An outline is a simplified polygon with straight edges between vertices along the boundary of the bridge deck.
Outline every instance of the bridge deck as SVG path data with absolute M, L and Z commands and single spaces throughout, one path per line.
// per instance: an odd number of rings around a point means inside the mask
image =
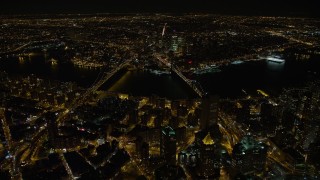
M 178 75 L 184 82 L 186 82 L 189 87 L 192 88 L 195 93 L 201 98 L 203 97 L 205 93 L 201 90 L 201 88 L 197 86 L 197 85 L 193 83 L 193 81 L 184 76 L 181 72 L 177 67 L 172 67 L 171 63 L 169 63 L 166 59 L 160 58 L 162 57 L 158 54 L 154 55 L 156 59 L 160 60 L 156 63 L 160 62 L 164 65 L 172 69 L 172 71 Z

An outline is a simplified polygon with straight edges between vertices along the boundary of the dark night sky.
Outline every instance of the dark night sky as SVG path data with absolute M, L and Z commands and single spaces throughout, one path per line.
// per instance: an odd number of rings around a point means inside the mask
M 187 12 L 205 12 L 225 14 L 250 15 L 272 15 L 315 16 L 319 17 L 319 10 L 315 0 L 295 0 L 297 1 L 289 0 L 2 0 L 0 7 L 0 13 L 9 14 L 17 14 L 32 13 L 36 14 L 43 13 L 103 13 L 114 12 L 118 13 L 155 12 L 170 12 L 174 13 Z

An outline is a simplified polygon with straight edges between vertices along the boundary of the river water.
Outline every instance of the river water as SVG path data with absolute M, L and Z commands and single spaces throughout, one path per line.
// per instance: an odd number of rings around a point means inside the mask
M 277 63 L 263 60 L 248 62 L 220 67 L 221 72 L 215 72 L 198 75 L 188 75 L 199 82 L 205 90 L 211 94 L 216 94 L 222 97 L 236 97 L 242 94 L 242 89 L 246 91 L 254 91 L 258 89 L 264 90 L 272 94 L 276 94 L 280 92 L 282 88 L 290 86 L 302 86 L 305 82 L 320 78 L 320 59 L 314 58 L 310 60 L 286 60 L 285 63 Z M 192 98 L 196 97 L 192 90 L 177 78 L 168 74 L 158 75 L 145 71 L 139 70 L 132 70 L 126 72 L 122 77 L 113 84 L 109 86 L 103 86 L 101 89 L 116 92 L 127 93 L 131 95 L 140 96 L 146 96 L 155 95 L 172 99 Z M 87 69 L 75 67 L 71 64 L 65 63 L 54 65 L 45 62 L 44 56 L 38 55 L 22 61 L 17 58 L 4 58 L 0 59 L 0 70 L 3 70 L 14 76 L 33 74 L 46 79 L 75 82 L 81 86 L 90 87 L 101 71 L 97 69 Z

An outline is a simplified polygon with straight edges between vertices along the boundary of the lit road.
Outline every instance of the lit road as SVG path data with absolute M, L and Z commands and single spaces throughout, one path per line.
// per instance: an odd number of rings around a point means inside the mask
M 124 68 L 126 66 L 130 64 L 131 60 L 126 60 L 128 61 L 125 61 L 121 64 L 115 69 L 113 71 L 104 73 L 104 76 L 96 83 L 91 87 L 83 94 L 77 98 L 71 103 L 70 107 L 67 108 L 58 115 L 56 120 L 58 125 L 59 125 L 64 122 L 67 118 L 70 112 L 71 112 L 84 103 L 88 101 L 88 97 L 99 88 L 120 70 Z M 25 152 L 26 150 L 30 150 L 31 153 L 32 151 L 31 160 L 36 160 L 36 154 L 37 150 L 47 138 L 47 124 L 45 124 L 40 127 L 38 131 L 35 132 L 32 136 L 32 140 L 31 142 L 27 144 L 28 148 L 24 148 L 22 151 L 19 147 L 23 147 L 17 145 L 15 149 L 16 151 L 20 153 L 15 155 L 19 156 Z M 37 119 L 41 117 L 42 116 L 36 116 L 36 118 L 33 118 L 32 121 L 33 122 Z M 47 111 L 43 112 L 38 115 L 44 115 Z M 23 140 L 20 144 L 26 144 Z M 18 161 L 20 165 L 20 159 Z
M 315 45 L 314 44 L 309 42 L 304 41 L 291 37 L 289 37 L 281 33 L 273 31 L 265 31 L 268 33 L 272 35 L 282 37 L 288 40 L 289 41 L 290 41 L 306 45 L 311 46 Z
M 59 115 L 57 118 L 57 122 L 60 123 L 64 121 L 69 113 L 71 112 L 84 103 L 88 101 L 88 96 L 89 98 L 91 94 L 96 91 L 105 83 L 112 78 L 115 74 L 126 66 L 130 65 L 130 64 L 132 60 L 126 60 L 115 69 L 110 72 L 105 72 L 103 77 L 96 83 L 91 87 L 83 94 L 74 100 L 70 107 L 65 110 L 61 113 Z
M 31 43 L 32 45 L 32 42 L 28 42 L 28 43 L 22 45 L 14 49 L 9 50 L 6 52 L 0 52 L 0 54 L 13 53 L 17 51 L 21 50 L 26 47 L 30 45 Z
M 226 137 L 227 135 L 229 140 L 236 140 L 236 142 L 234 141 L 228 143 L 232 145 L 233 145 L 238 141 L 245 135 L 249 133 L 244 126 L 234 121 L 234 118 L 230 117 L 224 113 L 220 113 L 219 116 L 219 122 L 220 130 L 222 130 L 222 133 L 226 135 Z M 268 159 L 274 162 L 275 162 L 283 167 L 291 173 L 300 173 L 295 171 L 294 164 L 294 160 L 289 156 L 281 151 L 270 139 L 266 138 L 260 138 L 256 139 L 268 145 L 269 147 L 268 155 Z
M 10 158 L 10 165 L 9 170 L 11 177 L 11 179 L 19 180 L 22 179 L 22 174 L 21 174 L 19 166 L 18 167 L 16 156 L 12 155 L 14 154 L 13 144 L 12 140 L 9 126 L 7 123 L 7 121 L 4 115 L 4 109 L 1 108 L 0 111 L 0 117 L 2 125 L 2 126 L 7 144 L 7 150 L 9 154 Z
M 129 154 L 131 163 L 135 166 L 136 166 L 139 171 L 139 175 L 140 174 L 144 175 L 148 179 L 152 179 L 152 172 L 148 168 L 149 166 L 139 159 L 136 153 L 135 148 L 132 148 L 132 144 L 133 140 L 128 137 L 129 136 L 125 135 L 118 137 L 119 138 L 109 136 L 107 137 L 107 141 L 111 142 L 115 139 L 118 143 L 119 141 L 119 148 L 122 148 Z
M 127 139 L 129 138 L 125 136 L 121 136 L 123 137 L 115 138 L 108 137 L 108 141 L 112 142 L 112 140 L 115 140 L 119 142 L 119 148 L 124 148 L 124 150 L 128 153 L 130 157 L 130 161 L 137 167 L 140 173 L 141 174 L 148 178 L 146 179 L 151 179 L 152 175 L 147 169 L 148 166 L 147 165 L 143 165 L 143 161 L 139 160 L 135 154 L 135 153 L 134 149 L 130 148 L 129 147 L 129 146 L 132 141 L 133 140 Z
M 2 126 L 4 133 L 7 144 L 8 151 L 10 152 L 12 149 L 13 144 L 10 131 L 9 127 L 7 123 L 7 121 L 4 114 L 4 109 L 1 108 L 0 111 L 0 115 Z
M 7 50 L 6 52 L 0 52 L 0 54 L 13 53 L 17 52 L 18 51 L 22 50 L 27 47 L 33 44 L 38 43 L 45 43 L 54 42 L 57 40 L 55 39 L 49 39 L 51 40 L 41 41 L 31 41 L 20 46 L 16 48 Z
M 70 167 L 69 166 L 65 158 L 63 153 L 59 153 L 59 157 L 63 164 L 69 176 L 69 179 L 74 180 L 75 178 Z
M 268 154 L 268 158 L 276 162 L 289 171 L 293 173 L 297 173 L 294 166 L 294 159 L 288 155 L 282 152 L 282 150 L 277 147 L 274 143 L 267 138 L 261 138 L 257 140 L 259 140 L 264 143 L 268 145 L 270 149 L 269 148 Z
M 20 50 L 26 47 L 31 44 L 33 43 L 31 42 L 29 42 L 17 48 L 12 50 L 11 52 L 19 51 Z
M 179 165 L 181 166 L 185 173 L 187 178 L 187 180 L 192 180 L 192 176 L 187 169 L 184 164 Z

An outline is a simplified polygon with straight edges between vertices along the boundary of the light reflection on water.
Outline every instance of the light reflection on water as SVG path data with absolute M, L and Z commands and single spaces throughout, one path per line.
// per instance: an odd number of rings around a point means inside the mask
M 285 66 L 285 60 L 284 62 L 280 62 L 266 61 L 267 65 L 267 69 L 269 70 L 278 72 L 283 71 L 283 70 Z
M 228 66 L 221 68 L 221 72 L 209 73 L 195 76 L 194 78 L 199 82 L 205 90 L 212 94 L 217 94 L 221 96 L 238 95 L 242 89 L 251 90 L 261 89 L 265 90 L 280 89 L 288 85 L 300 84 L 306 81 L 308 77 L 307 71 L 311 68 L 313 71 L 320 72 L 320 64 L 311 65 L 307 62 L 298 62 L 287 61 L 279 63 L 270 61 L 262 60 L 263 61 L 245 62 L 240 64 Z M 84 87 L 90 87 L 101 71 L 97 69 L 85 69 L 76 67 L 71 64 L 58 64 L 54 65 L 45 62 L 45 56 L 31 56 L 33 57 L 1 59 L 0 64 L 0 70 L 4 70 L 13 76 L 22 75 L 35 74 L 41 78 L 65 81 L 70 81 L 75 82 Z M 144 71 L 134 71 L 127 72 L 113 84 L 108 88 L 103 90 L 127 93 L 133 95 L 145 96 L 154 95 L 158 95 L 162 97 L 177 98 L 183 98 L 194 97 L 194 95 L 180 80 L 175 78 L 170 75 L 157 75 Z

